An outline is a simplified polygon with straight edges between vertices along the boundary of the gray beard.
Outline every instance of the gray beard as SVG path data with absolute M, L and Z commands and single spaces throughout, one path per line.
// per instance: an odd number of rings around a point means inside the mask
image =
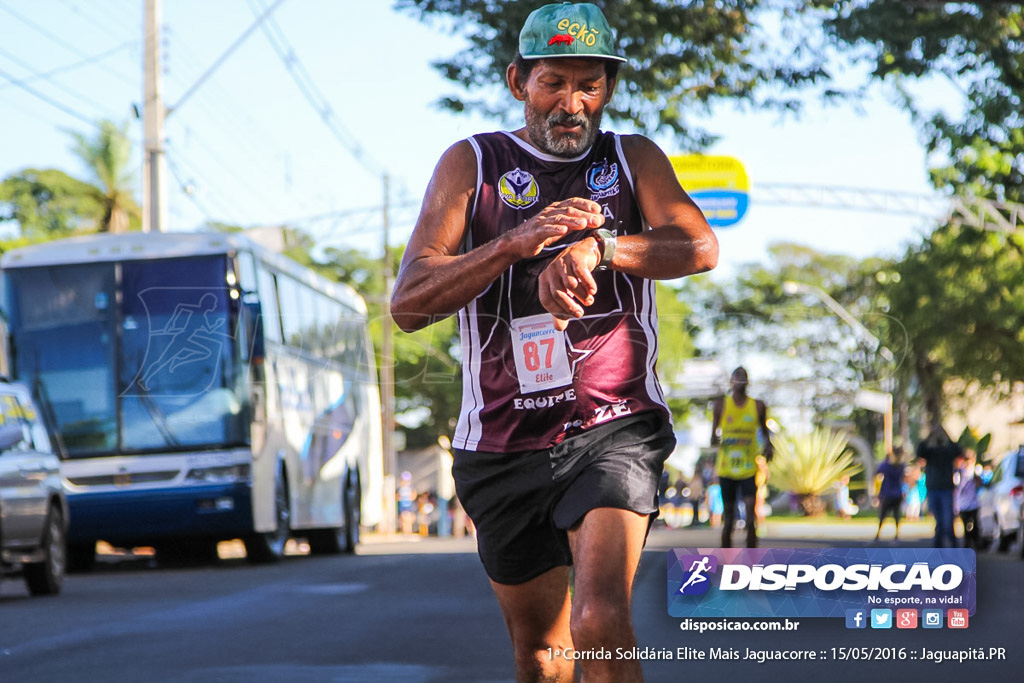
M 531 142 L 543 152 L 559 157 L 570 158 L 578 156 L 590 148 L 596 139 L 599 130 L 602 114 L 598 112 L 590 118 L 584 115 L 553 114 L 545 119 L 534 110 L 528 101 L 526 107 L 527 133 Z M 581 129 L 579 135 L 556 135 L 553 127 L 560 124 L 580 125 Z

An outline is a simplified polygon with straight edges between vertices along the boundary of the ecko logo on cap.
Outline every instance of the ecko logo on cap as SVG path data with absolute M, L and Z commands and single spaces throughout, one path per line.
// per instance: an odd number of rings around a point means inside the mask
M 845 616 L 849 610 L 891 609 L 958 608 L 974 614 L 976 599 L 976 555 L 971 549 L 849 548 L 806 549 L 703 549 L 685 548 L 668 551 L 668 613 L 674 617 L 784 617 Z

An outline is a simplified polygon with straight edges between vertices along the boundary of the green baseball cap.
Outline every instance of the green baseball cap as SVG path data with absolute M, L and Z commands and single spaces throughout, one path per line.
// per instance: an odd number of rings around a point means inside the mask
M 591 3 L 579 3 L 563 2 L 544 6 L 530 13 L 519 36 L 519 51 L 524 59 L 533 59 L 571 57 L 585 57 L 607 59 L 623 62 L 627 60 L 616 53 L 611 29 L 600 8 Z

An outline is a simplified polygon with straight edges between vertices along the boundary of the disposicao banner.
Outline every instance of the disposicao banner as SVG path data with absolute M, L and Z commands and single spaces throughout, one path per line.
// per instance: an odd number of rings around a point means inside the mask
M 976 605 L 976 555 L 973 549 L 860 548 L 796 549 L 725 549 L 677 548 L 668 552 L 668 613 L 674 617 L 838 617 L 855 619 L 852 628 L 863 628 L 869 614 L 880 621 L 871 628 L 885 627 L 886 614 L 902 610 L 920 612 L 941 611 L 944 616 L 974 616 Z

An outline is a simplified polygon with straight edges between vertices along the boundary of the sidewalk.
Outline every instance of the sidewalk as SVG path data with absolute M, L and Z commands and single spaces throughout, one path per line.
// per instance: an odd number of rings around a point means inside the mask
M 400 533 L 391 533 L 369 532 L 363 531 L 360 537 L 360 543 L 356 554 L 363 555 L 418 554 L 476 553 L 476 542 L 475 537 L 468 535 L 461 538 L 411 535 L 404 535 Z
M 877 526 L 877 520 L 871 518 L 839 519 L 828 517 L 814 519 L 789 517 L 774 519 L 769 518 L 759 534 L 761 545 L 765 547 L 786 547 L 819 546 L 824 542 L 830 545 L 841 546 L 845 544 L 859 545 L 872 543 Z M 363 532 L 357 553 L 362 555 L 472 553 L 476 552 L 476 538 L 469 536 L 459 538 Z M 658 525 L 652 529 L 646 546 L 647 550 L 680 547 L 721 547 L 721 529 L 707 526 L 674 528 Z M 911 546 L 916 547 L 927 545 L 934 532 L 934 522 L 930 519 L 901 522 L 900 542 L 892 541 L 893 527 L 891 521 L 886 522 L 879 547 Z M 737 528 L 733 534 L 734 548 L 744 545 L 744 531 Z

